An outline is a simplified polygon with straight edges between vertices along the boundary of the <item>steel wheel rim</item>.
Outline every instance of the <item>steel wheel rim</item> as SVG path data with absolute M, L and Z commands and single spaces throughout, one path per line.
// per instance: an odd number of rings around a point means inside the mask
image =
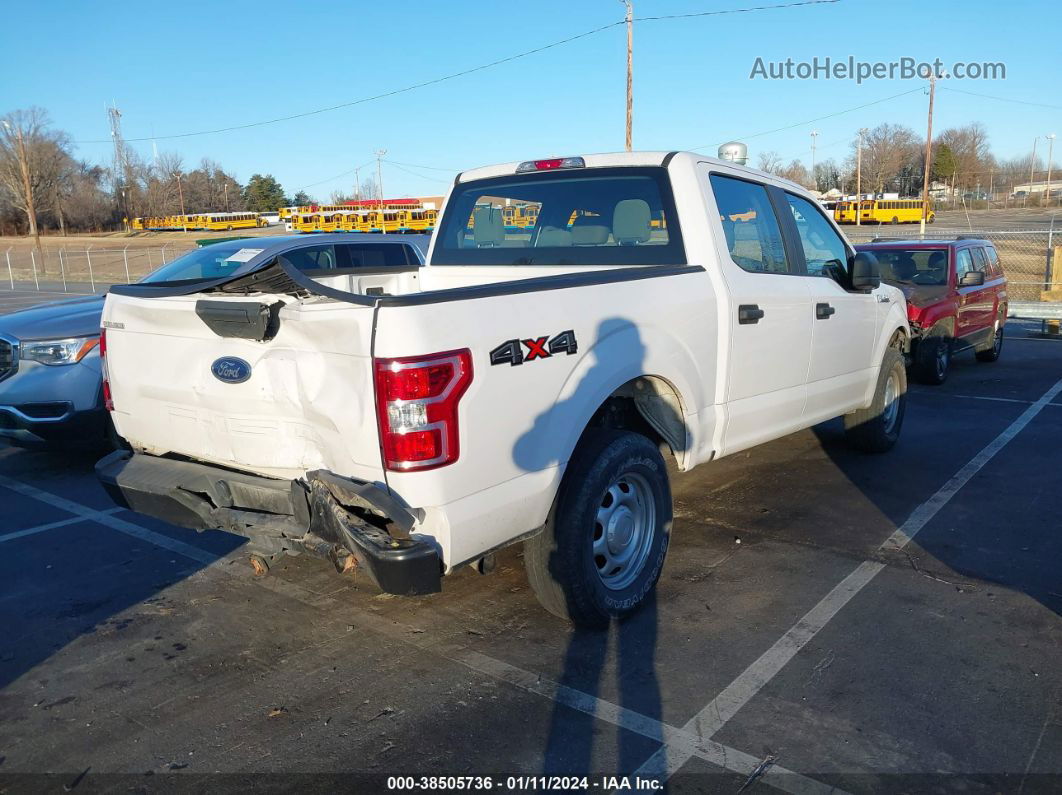
M 883 422 L 885 431 L 888 435 L 893 432 L 897 419 L 899 410 L 898 401 L 898 378 L 895 372 L 891 372 L 885 386 L 884 399 L 884 404 L 882 412 Z
M 594 520 L 592 540 L 593 561 L 602 585 L 611 590 L 621 590 L 632 584 L 645 567 L 649 557 L 657 523 L 656 508 L 652 490 L 646 478 L 634 472 L 626 472 L 617 477 L 603 494 Z

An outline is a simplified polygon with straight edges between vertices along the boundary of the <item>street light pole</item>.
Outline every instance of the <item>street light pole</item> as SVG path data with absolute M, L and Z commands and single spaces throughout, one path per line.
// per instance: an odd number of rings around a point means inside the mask
M 379 202 L 379 215 L 382 234 L 386 234 L 386 224 L 384 212 L 384 197 L 382 181 L 382 157 L 388 153 L 386 149 L 375 150 L 377 162 L 377 175 Z
M 1030 165 L 1030 174 L 1028 190 L 1025 192 L 1025 196 L 1023 198 L 1023 208 L 1027 206 L 1027 201 L 1030 193 L 1032 192 L 1034 175 L 1034 170 L 1036 159 L 1036 151 L 1038 140 L 1038 135 L 1034 140 Z
M 1051 196 L 1052 159 L 1053 157 L 1053 142 L 1056 136 L 1053 132 L 1052 134 L 1045 136 L 1049 142 L 1049 148 L 1047 168 L 1046 186 L 1045 193 L 1047 206 L 1050 206 Z
M 856 189 L 856 225 L 861 227 L 861 205 L 862 201 L 861 180 L 861 165 L 863 138 L 868 131 L 866 127 L 858 129 L 857 162 Z
M 816 157 L 816 142 L 819 131 L 813 131 L 810 133 L 811 137 L 811 178 L 815 189 L 817 189 L 817 180 L 815 175 Z

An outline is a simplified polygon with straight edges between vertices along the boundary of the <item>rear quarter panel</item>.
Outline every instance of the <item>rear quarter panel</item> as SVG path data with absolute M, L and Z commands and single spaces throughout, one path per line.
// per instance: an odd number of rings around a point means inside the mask
M 425 531 L 435 536 L 449 552 L 448 562 L 459 562 L 543 525 L 563 469 L 589 419 L 613 390 L 638 376 L 655 375 L 670 383 L 679 395 L 688 432 L 689 457 L 694 461 L 711 441 L 713 428 L 705 426 L 703 409 L 713 402 L 716 369 L 715 306 L 708 274 L 697 272 L 675 276 L 406 307 L 381 307 L 378 313 L 375 356 L 401 357 L 469 347 L 473 358 L 473 380 L 459 408 L 461 450 L 458 462 L 436 470 L 386 474 L 389 487 L 409 505 L 426 509 Z M 509 340 L 551 338 L 565 331 L 575 332 L 577 352 L 525 360 L 521 365 L 491 364 L 489 352 Z

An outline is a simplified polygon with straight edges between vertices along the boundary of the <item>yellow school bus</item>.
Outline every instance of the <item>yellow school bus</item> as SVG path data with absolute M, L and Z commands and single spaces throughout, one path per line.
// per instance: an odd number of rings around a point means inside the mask
M 922 211 L 922 201 L 918 199 L 889 199 L 887 200 L 864 200 L 859 203 L 859 222 L 883 224 L 920 223 Z M 856 201 L 837 202 L 834 209 L 834 218 L 838 223 L 849 224 L 856 224 Z M 933 223 L 936 214 L 930 209 L 927 216 L 927 223 Z

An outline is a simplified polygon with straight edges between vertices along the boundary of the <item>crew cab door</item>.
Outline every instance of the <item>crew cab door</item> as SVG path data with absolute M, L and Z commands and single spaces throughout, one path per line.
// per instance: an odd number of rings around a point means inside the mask
M 806 278 L 800 277 L 797 254 L 784 241 L 779 215 L 781 208 L 772 200 L 766 185 L 713 168 L 710 173 L 705 163 L 702 174 L 710 197 L 709 206 L 714 217 L 710 219 L 722 272 L 727 285 L 729 354 L 725 357 L 727 420 L 722 447 L 727 454 L 785 434 L 800 427 L 805 401 L 805 385 L 811 350 L 812 306 Z
M 875 362 L 871 360 L 878 328 L 877 295 L 870 293 L 853 291 L 846 287 L 849 275 L 847 269 L 851 250 L 820 208 L 806 198 L 785 192 L 784 197 L 791 214 L 786 221 L 795 237 L 811 297 L 813 324 L 811 354 L 807 382 L 806 424 L 834 417 L 861 406 L 865 398 Z

